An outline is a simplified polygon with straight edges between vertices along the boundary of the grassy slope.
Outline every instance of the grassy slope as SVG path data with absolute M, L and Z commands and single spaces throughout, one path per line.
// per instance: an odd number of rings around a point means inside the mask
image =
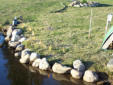
M 90 69 L 103 72 L 108 72 L 106 68 L 106 64 L 111 57 L 112 59 L 112 51 L 103 51 L 100 49 L 104 35 L 104 30 L 106 22 L 106 17 L 108 13 L 113 13 L 113 8 L 112 6 L 108 7 L 100 7 L 92 8 L 93 11 L 93 17 L 92 32 L 91 37 L 89 40 L 88 37 L 89 22 L 90 14 L 90 10 L 91 8 L 74 8 L 70 7 L 65 11 L 62 13 L 50 13 L 51 11 L 59 9 L 63 7 L 61 3 L 69 4 L 71 0 L 0 0 L 0 24 L 3 24 L 7 22 L 12 20 L 14 16 L 20 16 L 20 15 L 24 17 L 25 23 L 19 26 L 20 28 L 24 28 L 25 32 L 25 36 L 30 37 L 28 38 L 30 39 L 23 43 L 28 47 L 42 55 L 46 56 L 53 55 L 50 57 L 48 57 L 48 60 L 51 61 L 57 60 L 61 60 L 63 64 L 70 65 L 72 65 L 72 61 L 76 59 L 80 59 L 84 61 L 85 65 Z M 113 1 L 111 0 L 94 0 L 102 3 L 111 4 L 113 5 Z

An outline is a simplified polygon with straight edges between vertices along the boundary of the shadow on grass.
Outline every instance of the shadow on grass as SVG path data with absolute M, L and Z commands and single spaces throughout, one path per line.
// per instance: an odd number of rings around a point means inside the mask
M 110 82 L 108 81 L 109 76 L 105 72 L 97 72 L 98 75 L 99 76 L 99 82 L 103 83 L 101 85 L 111 85 Z M 99 85 L 100 85 L 100 84 Z
M 85 63 L 86 69 L 86 70 L 91 67 L 94 63 L 95 62 L 89 61 L 83 61 L 84 65 Z
M 97 72 L 97 73 L 99 77 L 99 81 L 108 80 L 108 75 L 104 72 Z
M 113 6 L 113 5 L 107 4 L 98 4 L 100 5 L 96 7 L 106 7 Z
M 48 58 L 52 57 L 52 55 L 40 55 L 41 58 Z
M 61 13 L 65 11 L 65 10 L 69 7 L 65 5 L 62 9 L 52 11 L 49 13 Z
M 51 67 L 52 66 L 57 62 L 58 63 L 59 63 L 63 60 L 61 59 L 57 59 L 53 60 L 49 62 Z

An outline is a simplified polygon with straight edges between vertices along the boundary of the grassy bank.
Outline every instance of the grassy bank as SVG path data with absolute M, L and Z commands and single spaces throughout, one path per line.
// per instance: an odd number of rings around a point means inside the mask
M 15 16 L 20 16 L 20 15 L 24 17 L 24 24 L 20 24 L 17 28 L 23 28 L 24 32 L 25 32 L 25 36 L 29 38 L 25 43 L 24 41 L 25 46 L 32 49 L 32 50 L 37 51 L 40 55 L 45 56 L 47 57 L 49 61 L 59 61 L 63 64 L 68 65 L 72 65 L 72 61 L 76 59 L 80 59 L 84 62 L 87 67 L 87 69 L 91 69 L 95 71 L 108 72 L 112 77 L 112 73 L 109 73 L 106 67 L 106 63 L 110 60 L 109 59 L 113 57 L 112 52 L 113 54 L 112 50 L 106 51 L 101 50 L 101 46 L 104 36 L 106 20 L 106 17 L 108 13 L 113 13 L 113 6 L 105 7 L 96 7 L 91 9 L 93 10 L 92 29 L 91 38 L 88 38 L 89 21 L 91 8 L 84 8 L 86 7 L 80 8 L 76 8 L 70 7 L 60 13 L 50 13 L 53 11 L 58 10 L 64 7 L 65 6 L 61 4 L 65 4 L 67 5 L 72 1 L 70 0 L 7 0 L 0 0 L 0 24 L 3 25 L 11 23 L 11 21 L 14 17 Z M 113 1 L 111 0 L 91 0 L 93 1 L 97 1 L 104 4 L 108 4 L 113 5 Z

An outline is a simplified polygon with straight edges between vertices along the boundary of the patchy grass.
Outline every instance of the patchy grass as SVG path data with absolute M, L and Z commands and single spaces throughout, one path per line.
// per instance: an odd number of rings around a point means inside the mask
M 93 18 L 92 27 L 91 38 L 88 38 L 89 21 L 91 8 L 77 8 L 71 7 L 67 8 L 64 12 L 60 13 L 51 13 L 51 11 L 62 9 L 63 5 L 61 4 L 65 4 L 67 5 L 72 1 L 70 0 L 20 0 L 0 0 L 0 24 L 5 25 L 3 24 L 11 23 L 11 21 L 14 17 L 15 16 L 22 16 L 24 17 L 24 21 L 25 23 L 19 25 L 18 28 L 23 28 L 25 35 L 25 36 L 29 38 L 28 40 L 24 42 L 25 46 L 32 49 L 32 50 L 36 51 L 43 56 L 46 56 L 50 62 L 51 61 L 60 60 L 62 64 L 68 65 L 72 65 L 73 60 L 78 59 L 84 60 L 83 61 L 87 67 L 87 69 L 91 69 L 95 71 L 107 72 L 108 73 L 112 76 L 112 72 L 110 74 L 106 68 L 106 64 L 112 56 L 112 50 L 108 50 L 108 51 L 101 50 L 101 46 L 104 35 L 105 30 L 106 18 L 108 13 L 113 13 L 113 6 L 105 7 L 98 7 L 92 8 L 93 12 Z M 111 0 L 91 0 L 93 1 L 97 1 L 104 4 L 109 4 L 113 5 L 113 1 Z

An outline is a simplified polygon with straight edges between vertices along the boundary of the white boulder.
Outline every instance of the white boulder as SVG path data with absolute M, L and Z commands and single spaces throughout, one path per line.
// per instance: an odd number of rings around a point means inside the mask
M 64 66 L 58 63 L 55 63 L 52 68 L 53 72 L 60 74 L 63 74 L 71 70 L 71 68 L 66 66 Z
M 15 50 L 18 51 L 22 51 L 24 49 L 24 45 L 20 44 L 18 45 L 17 46 Z
M 13 55 L 16 57 L 21 57 L 21 52 L 17 52 Z
M 21 38 L 20 34 L 22 34 L 22 30 L 20 29 L 14 29 L 12 33 L 11 41 L 17 41 Z
M 14 42 L 10 41 L 8 42 L 9 46 L 9 47 L 16 48 L 17 46 L 18 44 L 19 46 L 20 42 Z
M 39 67 L 39 65 L 41 61 L 40 57 L 39 59 L 38 57 L 32 64 L 33 67 Z
M 83 78 L 84 81 L 89 82 L 94 82 L 98 81 L 98 75 L 94 72 L 90 70 L 86 70 L 88 71 L 85 71 Z
M 19 40 L 20 38 L 20 36 L 15 34 L 16 35 L 12 35 L 11 40 L 11 41 L 15 41 L 14 42 Z
M 31 55 L 28 54 L 26 55 L 20 59 L 20 63 L 27 64 L 25 63 L 29 63 L 29 56 Z
M 72 77 L 76 79 L 78 79 L 82 78 L 83 72 L 78 71 L 74 69 L 72 69 L 71 72 Z
M 18 40 L 18 41 L 22 43 L 22 42 L 26 40 L 26 39 L 27 38 L 23 37 Z
M 23 57 L 28 54 L 30 58 L 30 52 L 31 54 L 30 49 L 24 49 L 21 54 L 21 58 L 25 58 Z
M 85 65 L 79 60 L 75 60 L 73 63 L 74 70 L 75 69 L 79 71 L 84 72 L 85 70 Z
M 7 41 L 9 41 L 13 31 L 13 26 L 10 26 L 7 30 L 6 36 L 5 39 Z
M 7 31 L 6 36 L 9 36 L 10 37 L 13 31 L 13 27 L 11 26 L 10 26 Z
M 30 62 L 33 62 L 35 59 L 40 58 L 40 54 L 39 56 L 36 52 L 32 52 L 34 53 L 31 53 L 30 58 Z
M 46 58 L 43 58 L 39 64 L 39 69 L 44 70 L 48 70 L 50 66 L 49 63 L 48 63 Z
M 12 35 L 18 35 L 22 34 L 22 29 L 14 29 L 12 33 Z

